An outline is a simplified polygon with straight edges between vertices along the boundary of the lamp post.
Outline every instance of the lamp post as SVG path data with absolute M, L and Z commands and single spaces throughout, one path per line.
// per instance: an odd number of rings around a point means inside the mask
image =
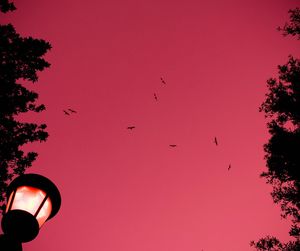
M 45 222 L 55 216 L 59 210 L 61 203 L 61 197 L 58 189 L 49 179 L 37 174 L 25 174 L 14 179 L 8 187 L 7 194 L 8 201 L 5 212 L 3 216 L 1 225 L 4 234 L 0 236 L 0 251 L 22 251 L 22 242 L 28 242 L 34 239 L 38 234 L 40 229 Z

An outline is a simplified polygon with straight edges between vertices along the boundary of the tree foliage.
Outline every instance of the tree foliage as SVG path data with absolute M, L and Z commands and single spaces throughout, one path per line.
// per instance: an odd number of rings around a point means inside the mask
M 287 243 L 283 244 L 275 237 L 268 236 L 266 237 L 261 239 L 257 242 L 256 243 L 253 241 L 251 242 L 251 246 L 255 247 L 257 250 L 262 251 L 295 251 L 300 250 L 300 245 L 299 241 L 291 241 Z
M 283 31 L 283 35 L 285 36 L 289 35 L 296 36 L 299 41 L 300 37 L 300 9 L 298 8 L 293 9 L 289 10 L 290 18 L 290 22 L 285 24 L 283 27 L 278 27 L 278 31 L 279 30 Z
M 41 71 L 50 66 L 50 64 L 42 58 L 51 47 L 49 43 L 43 40 L 30 37 L 21 37 L 10 23 L 6 25 L 0 25 L 0 205 L 3 210 L 5 195 L 8 182 L 12 179 L 14 175 L 22 175 L 37 157 L 37 152 L 27 152 L 26 154 L 22 148 L 27 143 L 38 141 L 45 141 L 48 136 L 45 124 L 28 123 L 18 120 L 18 115 L 27 112 L 40 112 L 45 109 L 45 105 L 37 105 L 38 94 L 26 88 L 19 82 L 24 80 L 33 83 L 38 80 L 37 72 Z M 0 7 L 3 12 L 14 9 L 14 5 L 6 1 L 0 0 Z
M 270 236 L 261 239 L 257 242 L 252 241 L 250 245 L 261 251 L 265 250 L 272 251 L 293 251 L 300 250 L 300 60 L 293 57 L 289 56 L 288 62 L 284 65 L 278 66 L 278 79 L 272 78 L 267 81 L 268 91 L 266 98 L 260 109 L 269 120 L 267 125 L 271 136 L 267 144 L 264 145 L 265 157 L 268 170 L 261 174 L 273 188 L 272 195 L 273 201 L 281 206 L 282 214 L 283 219 L 288 217 L 293 221 L 289 234 L 296 239 L 282 244 L 276 237 Z M 300 10 L 298 8 L 289 11 L 290 15 L 290 21 L 282 28 L 284 36 L 288 35 L 297 36 L 300 40 Z
M 5 12 L 16 10 L 16 9 L 15 5 L 7 0 L 0 0 L 0 11 L 4 13 L 7 13 Z

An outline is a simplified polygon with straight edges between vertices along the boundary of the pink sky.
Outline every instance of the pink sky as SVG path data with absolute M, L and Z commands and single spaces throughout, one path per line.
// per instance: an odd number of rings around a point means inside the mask
M 249 242 L 269 234 L 277 236 L 283 241 L 288 240 L 289 222 L 281 219 L 279 206 L 273 203 L 270 194 L 271 188 L 259 175 L 265 168 L 263 145 L 268 139 L 265 116 L 257 111 L 266 93 L 266 80 L 277 73 L 276 65 L 286 63 L 288 54 L 299 55 L 299 42 L 283 37 L 275 30 L 288 19 L 287 10 L 300 4 L 298 0 L 205 1 L 193 0 L 178 1 L 160 0 L 51 0 L 16 0 L 18 10 L 10 14 L 1 14 L 1 23 L 12 22 L 21 35 L 47 39 L 54 48 L 46 55 L 52 67 L 41 73 L 39 81 L 33 88 L 41 95 L 39 101 L 47 106 L 47 111 L 30 118 L 47 123 L 50 136 L 46 143 L 30 146 L 39 153 L 39 158 L 27 172 L 35 172 L 48 177 L 59 187 L 62 197 L 62 207 L 57 216 L 43 226 L 38 237 L 31 242 L 23 245 L 24 251 L 83 251 L 212 251 L 250 251 Z M 62 110 L 67 108 L 76 109 L 78 113 L 66 117 Z M 219 140 L 219 146 L 214 146 L 213 139 L 216 135 Z M 137 127 L 131 131 L 126 129 L 130 124 Z M 163 85 L 160 80 L 161 75 L 168 84 Z M 178 148 L 170 148 L 168 144 L 177 144 Z M 152 97 L 155 92 L 158 96 L 158 102 Z M 233 168 L 226 171 L 230 162 Z

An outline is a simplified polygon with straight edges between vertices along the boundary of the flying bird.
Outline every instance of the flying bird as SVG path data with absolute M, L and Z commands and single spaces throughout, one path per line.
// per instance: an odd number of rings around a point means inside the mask
M 229 164 L 228 171 L 231 169 L 231 164 Z
M 214 139 L 214 144 L 215 142 L 216 146 L 218 146 L 218 142 L 216 136 Z
M 171 144 L 168 146 L 173 147 L 177 147 L 177 145 L 175 144 Z
M 162 83 L 165 84 L 167 83 L 165 81 L 162 77 L 160 78 Z
M 156 94 L 157 93 L 154 93 L 154 97 L 157 102 L 158 98 Z
M 69 108 L 68 110 L 72 113 L 76 113 L 78 112 Z
M 64 114 L 69 116 L 71 114 L 65 110 L 63 110 Z
M 128 126 L 127 129 L 131 130 L 135 128 L 135 126 Z

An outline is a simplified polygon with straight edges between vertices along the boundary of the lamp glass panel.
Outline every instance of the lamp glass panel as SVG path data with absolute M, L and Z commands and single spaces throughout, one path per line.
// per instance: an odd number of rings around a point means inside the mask
M 13 195 L 15 192 L 14 190 L 10 195 L 9 198 L 8 203 L 7 203 L 5 212 L 7 213 L 10 206 Z
M 44 199 L 46 195 L 47 194 L 43 191 L 37 188 L 28 186 L 22 186 L 17 188 L 15 197 L 12 205 L 11 210 L 18 209 L 23 210 L 28 212 L 34 216 Z M 37 218 L 40 228 L 45 221 L 46 221 L 49 216 L 51 212 L 52 207 L 51 204 L 50 199 L 48 198 L 41 209 L 36 218 Z
M 39 212 L 36 218 L 38 220 L 39 224 L 40 228 L 48 218 L 50 215 L 52 210 L 52 206 L 50 198 L 48 197 L 45 202 L 43 206 Z

